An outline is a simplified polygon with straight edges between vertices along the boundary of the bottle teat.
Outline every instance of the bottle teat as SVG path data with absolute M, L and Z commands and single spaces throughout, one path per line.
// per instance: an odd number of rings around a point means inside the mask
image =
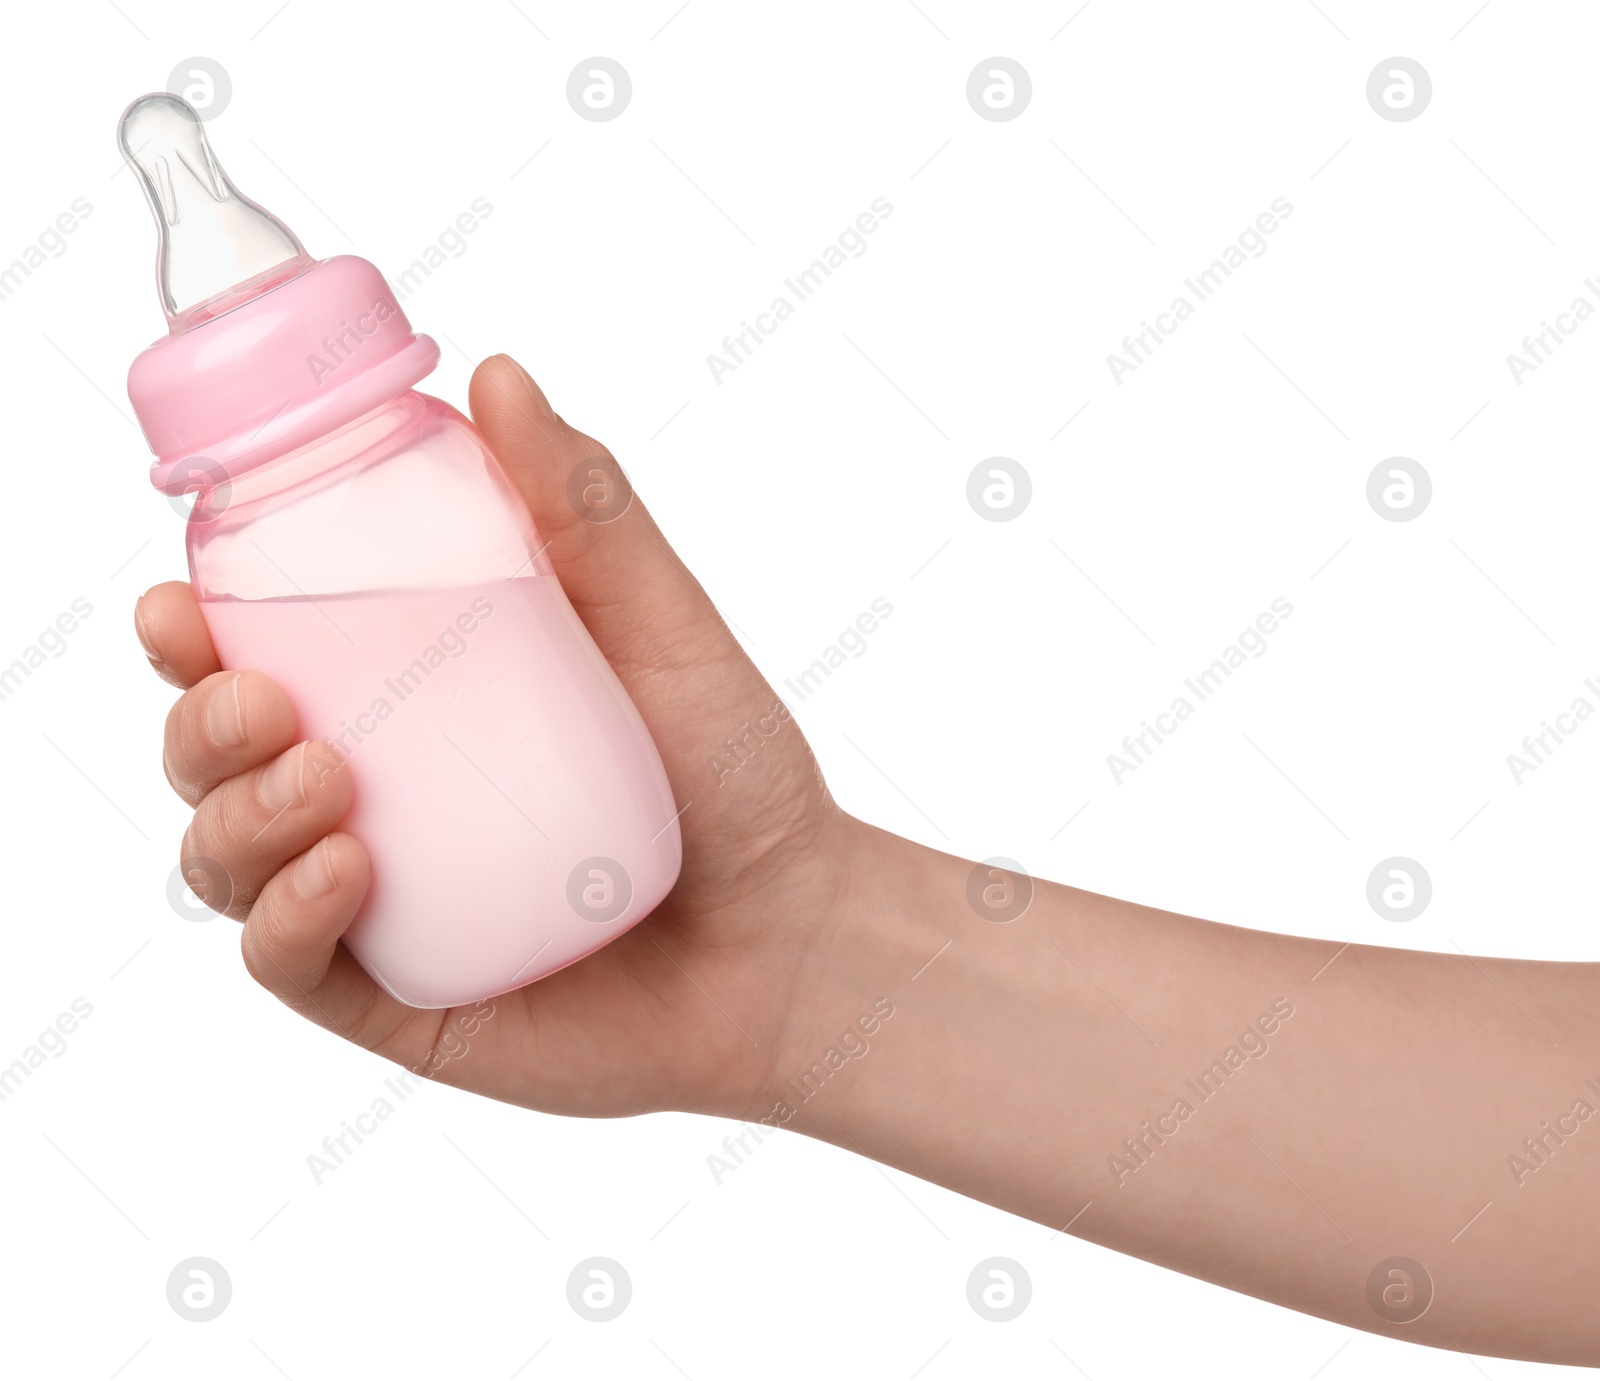
M 129 372 L 127 393 L 155 458 L 151 480 L 168 494 L 186 492 L 196 472 L 232 478 L 318 439 L 400 396 L 431 372 L 440 360 L 437 343 L 415 332 L 377 266 L 352 254 L 314 261 L 282 222 L 238 192 L 218 164 L 194 106 L 170 93 L 154 93 L 133 101 L 121 118 L 117 140 L 157 219 L 157 282 L 170 333 L 140 352 Z
M 276 217 L 240 193 L 222 169 L 210 147 L 198 113 L 192 105 L 172 93 L 160 92 L 140 97 L 126 109 L 119 124 L 118 143 L 124 157 L 137 176 L 156 219 L 158 232 L 157 285 L 171 334 L 177 335 L 229 311 L 316 266 L 295 235 Z

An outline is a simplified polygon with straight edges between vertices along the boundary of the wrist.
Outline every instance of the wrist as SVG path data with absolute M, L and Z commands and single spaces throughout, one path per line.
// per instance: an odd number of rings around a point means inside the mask
M 905 1013 L 918 1005 L 918 987 L 927 992 L 927 975 L 948 957 L 960 935 L 961 918 L 951 904 L 962 896 L 962 880 L 972 865 L 848 817 L 844 842 L 836 858 L 840 879 L 836 903 L 813 937 L 792 984 L 793 999 L 759 1085 L 748 1102 L 747 1120 L 852 1146 L 860 1105 L 873 1096 L 886 1049 L 899 1048 L 903 1058 L 914 1053 Z
M 862 844 L 828 958 L 828 977 L 802 1037 L 789 1042 L 755 1122 L 808 1134 L 1042 1222 L 1082 1203 L 1078 1174 L 1059 1174 L 1060 1099 L 1070 1096 L 1078 1053 L 1120 1040 L 1118 1009 L 1086 997 L 1096 991 L 1057 941 L 1073 946 L 1120 929 L 1121 906 L 1059 885 L 994 872 L 981 865 L 863 826 Z M 874 1031 L 867 1035 L 857 1019 L 882 1011 Z M 1032 887 L 1025 910 L 1014 904 L 1023 887 Z

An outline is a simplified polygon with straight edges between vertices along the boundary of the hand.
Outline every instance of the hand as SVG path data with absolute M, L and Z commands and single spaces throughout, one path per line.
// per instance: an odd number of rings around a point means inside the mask
M 469 390 L 473 417 L 525 499 L 568 596 L 635 702 L 655 738 L 680 808 L 685 861 L 676 888 L 649 918 L 597 953 L 547 979 L 492 1000 L 493 1013 L 412 1010 L 382 991 L 339 943 L 367 892 L 370 862 L 358 839 L 335 829 L 350 803 L 350 773 L 307 770 L 306 753 L 333 750 L 297 741 L 295 714 L 283 690 L 260 672 L 222 671 L 190 586 L 176 581 L 150 589 L 135 610 L 140 637 L 158 673 L 185 690 L 167 720 L 164 759 L 169 782 L 196 811 L 183 842 L 183 856 L 216 860 L 234 884 L 228 914 L 243 920 L 242 957 L 255 979 L 300 1014 L 403 1066 L 498 1099 L 552 1112 L 609 1116 L 672 1108 L 759 1117 L 775 1067 L 823 985 L 828 933 L 855 849 L 869 834 L 834 805 L 799 727 L 787 718 L 745 769 L 720 775 L 708 760 L 780 703 L 637 499 L 615 520 L 601 525 L 578 518 L 564 497 L 568 473 L 605 449 L 563 422 L 520 366 L 500 355 L 479 366 Z
M 1365 946 L 1219 926 L 1031 879 L 1026 914 L 987 914 L 973 891 L 975 865 L 872 829 L 837 809 L 792 721 L 719 785 L 707 758 L 778 702 L 637 501 L 611 524 L 585 523 L 564 502 L 567 472 L 600 448 L 563 424 L 514 363 L 497 357 L 479 368 L 472 385 L 473 415 L 532 510 L 568 594 L 650 725 L 680 804 L 685 856 L 678 886 L 650 918 L 583 962 L 493 1002 L 493 1013 L 414 1011 L 385 995 L 338 944 L 368 886 L 366 853 L 336 826 L 350 799 L 347 772 L 310 780 L 287 697 L 263 675 L 221 671 L 188 585 L 158 586 L 139 605 L 140 634 L 159 672 L 187 689 L 168 720 L 166 765 L 175 788 L 197 808 L 183 852 L 218 860 L 232 876 L 248 969 L 291 1008 L 408 1068 L 510 1102 L 550 1111 L 607 1116 L 670 1108 L 771 1119 L 777 1098 L 800 1104 L 791 1127 L 1100 1244 L 1350 1325 L 1436 1345 L 1546 1361 L 1600 1365 L 1600 1325 L 1587 1297 L 1600 1269 L 1600 1131 L 1581 1131 L 1600 1095 L 1600 965 L 1537 963 Z M 1424 1314 L 1393 1316 L 1368 1302 L 1386 1264 L 1401 1258 L 1428 1280 Z M 881 1001 L 894 1020 L 866 1046 L 848 1028 Z

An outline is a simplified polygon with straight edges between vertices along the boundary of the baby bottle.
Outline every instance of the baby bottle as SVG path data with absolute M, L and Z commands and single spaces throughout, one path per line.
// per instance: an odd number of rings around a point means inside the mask
M 155 458 L 151 480 L 168 495 L 196 494 L 186 530 L 190 577 L 223 668 L 261 670 L 282 685 L 298 714 L 300 736 L 334 745 L 337 755 L 311 746 L 307 768 L 351 773 L 354 802 L 342 826 L 363 842 L 372 862 L 372 886 L 344 942 L 374 979 L 403 1003 L 426 1009 L 470 1003 L 541 979 L 607 944 L 647 915 L 675 883 L 682 857 L 676 806 L 658 753 L 636 708 L 574 611 L 546 558 L 529 512 L 472 424 L 448 404 L 414 390 L 440 358 L 436 342 L 414 332 L 379 270 L 357 256 L 313 260 L 281 221 L 239 193 L 217 162 L 193 106 L 164 92 L 137 99 L 122 116 L 118 142 L 156 217 L 157 281 L 170 332 L 133 361 L 128 393 Z

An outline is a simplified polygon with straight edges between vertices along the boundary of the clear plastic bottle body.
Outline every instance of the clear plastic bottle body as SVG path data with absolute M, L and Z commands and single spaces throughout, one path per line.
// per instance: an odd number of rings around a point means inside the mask
M 531 983 L 601 947 L 650 912 L 676 881 L 682 849 L 672 793 L 648 730 L 551 572 L 529 513 L 470 422 L 438 400 L 410 390 L 322 439 L 202 490 L 190 517 L 188 543 L 192 581 L 224 667 L 265 671 L 283 686 L 298 713 L 300 736 L 330 742 L 353 779 L 354 803 L 343 825 L 368 848 L 373 885 L 345 943 L 381 985 L 410 1006 L 447 1008 Z

